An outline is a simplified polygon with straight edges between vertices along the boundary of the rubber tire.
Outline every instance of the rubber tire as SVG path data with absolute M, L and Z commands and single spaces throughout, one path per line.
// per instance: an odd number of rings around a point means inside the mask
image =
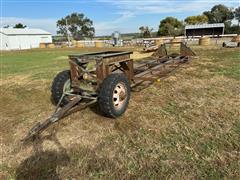
M 238 42 L 237 47 L 240 47 L 240 42 Z
M 226 43 L 224 42 L 223 41 L 222 47 L 226 47 Z
M 70 70 L 66 70 L 64 71 L 63 71 L 57 74 L 52 83 L 51 91 L 52 95 L 51 94 L 52 98 L 54 104 L 57 105 L 62 96 L 63 92 L 63 89 L 65 84 L 70 78 Z M 67 97 L 64 97 L 61 104 L 60 105 L 61 107 L 67 104 L 69 101 Z
M 128 80 L 126 76 L 123 74 L 115 73 L 117 74 L 111 74 L 109 75 L 105 78 L 100 86 L 99 90 L 98 99 L 98 104 L 100 109 L 107 117 L 116 118 L 122 115 L 126 110 L 127 109 L 130 97 L 130 85 Z M 118 83 L 122 83 L 124 84 L 126 88 L 127 98 L 125 103 L 121 109 L 117 110 L 114 107 L 113 100 L 112 102 L 113 92 L 115 88 Z

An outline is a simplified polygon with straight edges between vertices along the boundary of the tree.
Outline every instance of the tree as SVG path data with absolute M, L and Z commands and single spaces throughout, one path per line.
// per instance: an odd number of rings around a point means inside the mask
M 153 30 L 153 28 L 150 29 L 148 26 L 144 27 L 146 26 L 141 26 L 139 29 L 142 37 L 145 38 L 150 38 L 151 37 L 151 33 Z
M 14 28 L 16 28 L 23 29 L 27 27 L 28 26 L 21 24 L 23 23 L 19 23 L 15 25 Z
M 239 7 L 235 9 L 234 14 L 236 21 L 237 19 L 239 23 L 240 19 L 240 7 Z
M 230 21 L 234 18 L 234 14 L 232 10 L 225 6 L 226 5 L 218 4 L 220 5 L 216 5 L 210 10 L 212 11 L 205 11 L 203 14 L 207 16 L 209 21 L 209 23 L 225 23 L 226 21 Z
M 190 25 L 201 24 L 208 23 L 208 17 L 205 15 L 199 15 L 195 16 L 191 16 L 187 17 L 184 21 L 185 23 Z
M 92 27 L 93 23 L 89 18 L 85 17 L 85 15 L 81 13 L 80 14 L 76 13 L 72 13 L 72 14 L 65 17 L 57 21 L 57 26 L 59 30 L 58 29 L 57 33 L 63 35 L 67 37 L 69 32 L 75 41 L 76 40 L 80 40 L 88 38 L 93 38 L 95 31 L 94 27 L 93 26 Z
M 175 36 L 182 35 L 183 33 L 184 28 L 182 22 L 177 19 L 173 17 L 168 17 L 164 19 L 160 22 L 158 33 L 158 36 L 162 35 L 164 36 L 168 35 L 171 36 Z
M 225 33 L 230 33 L 231 29 L 231 22 L 234 17 L 234 12 L 229 8 L 224 5 L 220 4 L 212 7 L 211 11 L 205 11 L 203 14 L 207 16 L 209 20 L 209 23 L 224 23 L 225 25 Z
M 238 22 L 238 24 L 235 32 L 239 34 L 240 34 L 240 7 L 239 7 L 235 9 L 234 14 L 235 18 Z

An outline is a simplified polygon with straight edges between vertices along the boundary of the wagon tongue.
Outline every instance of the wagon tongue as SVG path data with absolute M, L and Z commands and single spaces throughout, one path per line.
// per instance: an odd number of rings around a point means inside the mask
M 53 123 L 57 121 L 59 119 L 55 119 L 57 118 L 52 116 L 42 123 L 38 122 L 36 125 L 31 128 L 26 137 L 25 137 L 20 141 L 26 141 L 32 139 L 38 135 L 43 131 L 49 126 Z
M 26 136 L 26 137 L 21 140 L 22 141 L 26 141 L 32 139 L 33 139 L 38 135 L 52 124 L 56 122 L 64 117 L 70 113 L 72 109 L 82 98 L 78 96 L 75 96 L 68 104 L 61 108 L 57 107 L 56 111 L 53 113 L 54 114 L 42 123 L 38 122 L 35 126 L 32 127 Z

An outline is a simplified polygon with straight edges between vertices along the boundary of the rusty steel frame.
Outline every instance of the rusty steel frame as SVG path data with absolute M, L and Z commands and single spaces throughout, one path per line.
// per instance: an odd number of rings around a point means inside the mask
M 131 84 L 134 84 L 135 80 L 139 78 L 139 74 L 135 73 L 140 67 L 134 68 L 134 64 L 132 59 L 130 57 L 131 52 L 122 52 L 106 51 L 108 52 L 95 53 L 79 55 L 70 55 L 69 60 L 71 72 L 71 79 L 73 88 L 79 88 L 80 83 L 82 79 L 78 78 L 85 73 L 97 82 L 95 85 L 94 89 L 97 90 L 102 81 L 110 74 L 116 72 L 114 71 L 119 70 L 125 74 Z M 150 73 L 152 66 L 156 66 L 154 71 L 159 68 L 163 66 L 170 62 L 177 63 L 185 61 L 191 56 L 195 56 L 195 53 L 188 47 L 184 44 L 180 42 L 175 42 L 171 43 L 166 43 L 160 46 L 156 52 L 152 56 L 153 60 L 151 60 L 143 64 L 142 66 L 146 67 L 146 71 Z M 176 43 L 180 44 L 180 53 L 177 57 L 167 53 L 166 44 L 172 44 Z M 96 61 L 95 67 L 97 68 L 90 70 L 86 70 L 86 64 L 90 62 Z
M 97 91 L 102 82 L 109 74 L 114 73 L 124 73 L 128 79 L 132 88 L 146 81 L 152 82 L 157 79 L 163 74 L 165 69 L 173 67 L 178 67 L 182 63 L 187 62 L 191 56 L 195 56 L 195 53 L 188 47 L 184 43 L 180 43 L 180 54 L 168 54 L 166 47 L 166 44 L 161 45 L 156 52 L 152 55 L 151 59 L 141 63 L 140 61 L 133 63 L 133 59 L 129 58 L 132 52 L 116 51 L 109 51 L 96 53 L 92 53 L 79 55 L 70 55 L 69 60 L 71 76 L 71 82 L 72 92 L 69 94 L 64 94 L 58 104 L 56 110 L 51 117 L 42 123 L 37 123 L 28 133 L 24 140 L 27 140 L 39 134 L 50 125 L 72 113 L 82 109 L 88 106 L 97 102 Z M 80 84 L 82 80 L 88 81 L 94 90 L 92 91 L 81 89 Z M 64 96 L 68 96 L 72 98 L 68 104 L 61 108 L 60 104 Z M 95 63 L 95 68 L 88 69 L 88 63 Z
M 69 59 L 71 74 L 72 87 L 76 88 L 79 87 L 80 81 L 83 80 L 78 78 L 86 74 L 89 76 L 93 77 L 96 83 L 94 88 L 97 89 L 103 80 L 111 73 L 117 70 L 120 70 L 124 72 L 128 78 L 128 79 L 132 79 L 133 77 L 133 61 L 130 57 L 131 52 L 110 51 L 106 51 L 106 52 L 77 55 L 71 55 L 70 54 Z M 95 64 L 95 68 L 91 70 L 87 70 L 87 64 L 91 62 Z

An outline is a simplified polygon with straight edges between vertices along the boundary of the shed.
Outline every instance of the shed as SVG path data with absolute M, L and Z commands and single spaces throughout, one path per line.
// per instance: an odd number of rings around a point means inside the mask
M 191 25 L 187 25 L 185 28 L 185 36 L 189 37 L 190 35 L 191 37 L 198 36 L 203 36 L 207 35 L 212 36 L 217 36 L 222 35 L 224 34 L 224 30 L 225 26 L 224 23 L 216 23 L 214 24 L 205 24 Z
M 51 33 L 48 32 L 40 29 L 33 29 L 27 28 L 23 29 L 13 28 L 0 28 L 0 50 L 21 50 L 25 49 L 38 48 L 40 43 L 52 43 L 52 37 Z

